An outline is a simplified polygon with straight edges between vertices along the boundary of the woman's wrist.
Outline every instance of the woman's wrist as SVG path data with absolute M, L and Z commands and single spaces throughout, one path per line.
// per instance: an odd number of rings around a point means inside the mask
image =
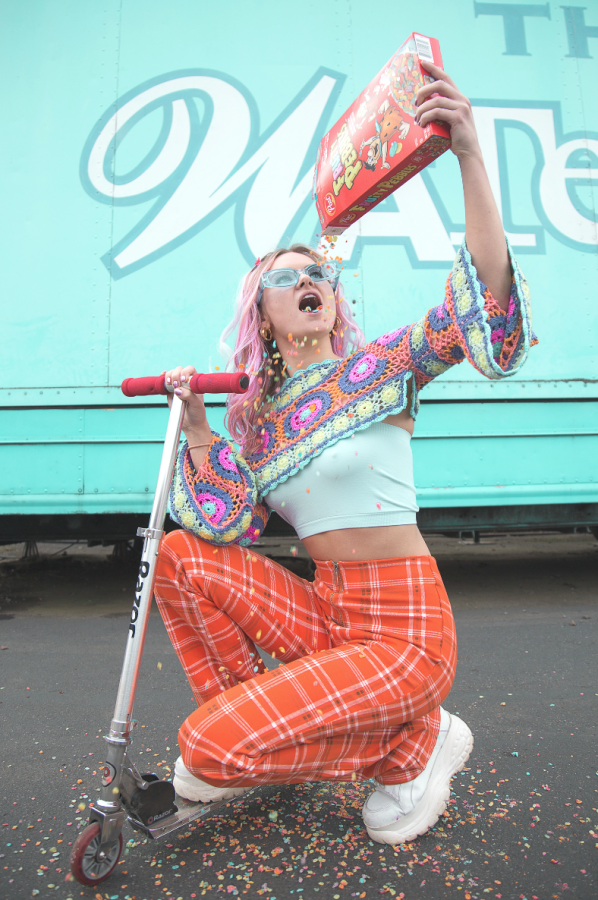
M 201 468 L 208 454 L 209 448 L 212 442 L 213 436 L 210 431 L 209 437 L 204 436 L 204 440 L 196 439 L 187 434 L 188 450 L 194 468 L 197 472 Z
M 480 165 L 485 168 L 483 156 L 479 143 L 477 143 L 466 149 L 455 154 L 461 166 L 469 164 Z
M 189 447 L 205 444 L 209 445 L 213 439 L 213 435 L 208 425 L 206 428 L 196 429 L 189 429 L 184 432 Z

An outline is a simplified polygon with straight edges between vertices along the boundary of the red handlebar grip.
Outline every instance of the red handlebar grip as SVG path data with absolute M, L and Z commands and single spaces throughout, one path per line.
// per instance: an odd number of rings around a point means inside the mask
M 245 373 L 239 372 L 237 373 L 220 373 L 204 374 L 198 373 L 192 376 L 189 383 L 189 388 L 195 393 L 245 393 L 249 386 L 249 378 Z M 164 385 L 164 374 L 156 377 L 128 378 L 122 382 L 121 389 L 125 396 L 130 397 L 153 395 L 166 395 L 167 391 Z
M 123 381 L 121 387 L 122 392 L 128 397 L 151 395 L 165 395 L 167 392 L 164 383 L 164 374 L 156 377 L 128 378 Z
M 244 373 L 239 372 L 237 373 L 220 373 L 204 374 L 198 373 L 192 376 L 189 383 L 190 390 L 196 393 L 242 393 L 246 392 L 249 386 L 249 377 Z

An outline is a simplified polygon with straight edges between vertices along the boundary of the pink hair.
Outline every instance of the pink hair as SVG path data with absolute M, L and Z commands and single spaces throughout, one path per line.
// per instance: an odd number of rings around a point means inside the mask
M 226 368 L 235 371 L 242 368 L 250 377 L 250 386 L 246 394 L 229 394 L 225 423 L 232 438 L 240 445 L 242 453 L 247 456 L 259 449 L 262 420 L 261 415 L 262 408 L 281 387 L 285 373 L 279 359 L 272 361 L 272 345 L 260 335 L 261 319 L 257 298 L 262 273 L 271 269 L 279 255 L 292 252 L 308 255 L 319 261 L 326 260 L 324 256 L 303 244 L 295 244 L 288 248 L 280 248 L 265 255 L 242 280 L 237 297 L 234 317 L 222 334 L 220 345 L 223 352 L 231 354 L 225 340 L 237 329 L 236 345 Z M 336 314 L 340 322 L 332 335 L 332 349 L 335 355 L 345 358 L 365 344 L 365 338 L 354 319 L 339 282 L 335 295 Z

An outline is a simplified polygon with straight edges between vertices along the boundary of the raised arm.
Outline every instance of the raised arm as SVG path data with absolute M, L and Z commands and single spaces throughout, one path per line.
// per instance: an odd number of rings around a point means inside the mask
M 512 279 L 506 311 L 500 307 L 489 288 L 480 280 L 464 239 L 447 282 L 444 302 L 428 311 L 419 321 L 382 336 L 359 353 L 374 352 L 397 367 L 397 374 L 406 370 L 413 373 L 418 390 L 456 364 L 466 359 L 487 378 L 496 379 L 515 374 L 525 362 L 530 347 L 538 342 L 532 331 L 529 287 L 506 243 Z
M 422 60 L 422 65 L 435 80 L 419 89 L 416 102 L 418 106 L 416 121 L 422 126 L 436 120 L 442 120 L 450 129 L 452 151 L 459 160 L 463 185 L 466 223 L 466 244 L 479 278 L 489 289 L 499 307 L 507 313 L 512 282 L 512 272 L 503 227 L 486 172 L 477 136 L 470 102 L 458 89 L 450 77 L 441 68 Z

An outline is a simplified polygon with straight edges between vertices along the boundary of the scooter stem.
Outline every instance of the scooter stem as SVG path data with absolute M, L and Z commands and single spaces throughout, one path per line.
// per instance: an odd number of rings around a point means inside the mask
M 102 827 L 101 837 L 102 845 L 107 844 L 119 834 L 125 814 L 119 797 L 131 729 L 134 725 L 132 718 L 138 680 L 153 595 L 157 560 L 166 512 L 169 491 L 176 459 L 186 404 L 175 393 L 173 397 L 163 449 L 156 490 L 148 527 L 138 529 L 137 534 L 145 537 L 123 664 L 113 718 L 109 733 L 104 737 L 108 745 L 104 767 L 101 792 L 89 820 L 100 820 Z
M 115 735 L 128 736 L 131 726 L 135 698 L 141 662 L 153 595 L 156 567 L 171 483 L 176 459 L 186 404 L 174 393 L 165 439 L 155 495 L 148 528 L 137 530 L 144 538 L 144 542 L 124 658 L 111 730 Z

